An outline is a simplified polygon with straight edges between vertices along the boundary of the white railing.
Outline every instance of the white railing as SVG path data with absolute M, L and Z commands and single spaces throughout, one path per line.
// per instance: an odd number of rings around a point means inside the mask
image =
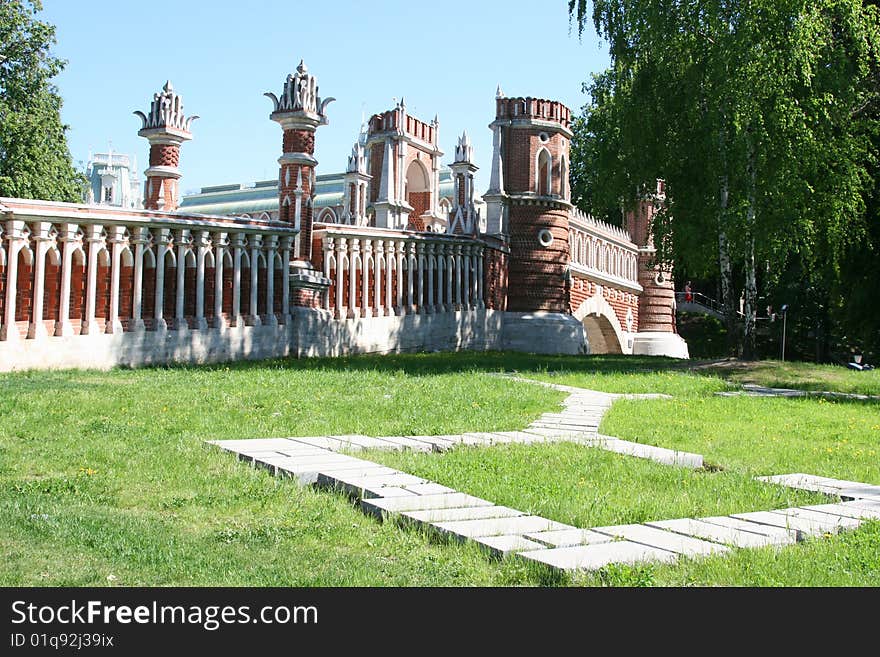
M 349 318 L 412 314 L 427 314 L 484 308 L 484 244 L 467 237 L 340 225 L 315 225 L 314 235 L 321 245 L 321 260 L 315 264 L 332 283 L 325 296 L 323 307 L 332 311 L 337 318 Z
M 290 315 L 287 271 L 296 231 L 282 224 L 200 215 L 185 215 L 0 198 L 0 340 L 146 330 L 184 329 L 284 323 Z
M 629 233 L 621 228 L 596 219 L 577 210 L 571 212 L 569 224 L 570 255 L 573 271 L 611 282 L 618 283 L 622 282 L 640 288 L 638 284 L 638 248 L 631 240 Z

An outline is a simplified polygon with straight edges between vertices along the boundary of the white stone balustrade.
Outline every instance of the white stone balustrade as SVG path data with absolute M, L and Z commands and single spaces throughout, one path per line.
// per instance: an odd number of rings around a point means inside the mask
M 386 315 L 430 314 L 462 310 L 467 311 L 485 308 L 483 273 L 484 245 L 468 237 L 444 234 L 435 234 L 336 224 L 316 226 L 314 233 L 320 240 L 323 252 L 320 259 L 324 277 L 331 281 L 331 286 L 324 298 L 323 307 L 338 318 L 375 317 Z
M 638 282 L 638 249 L 625 230 L 594 218 L 576 210 L 571 213 L 569 223 L 570 262 L 572 271 L 600 282 L 634 292 L 640 292 L 642 289 Z
M 242 324 L 245 312 L 249 324 L 287 324 L 290 320 L 289 284 L 286 269 L 296 231 L 282 224 L 216 217 L 176 215 L 114 209 L 85 213 L 72 204 L 4 199 L 0 201 L 0 292 L 3 312 L 0 318 L 0 340 L 47 340 L 53 337 L 153 330 L 202 330 Z M 241 259 L 246 250 L 249 264 L 250 293 L 242 299 Z M 274 294 L 280 283 L 282 300 L 279 308 Z

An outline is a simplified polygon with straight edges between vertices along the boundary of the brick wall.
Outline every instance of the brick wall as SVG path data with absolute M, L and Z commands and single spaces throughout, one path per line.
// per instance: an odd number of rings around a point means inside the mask
M 565 271 L 569 261 L 568 214 L 566 210 L 547 207 L 535 204 L 521 204 L 513 202 L 509 209 L 510 247 L 508 310 L 521 312 L 536 311 L 568 312 L 569 307 L 565 284 Z M 553 238 L 552 243 L 545 247 L 539 241 L 539 232 L 543 229 L 549 230 Z

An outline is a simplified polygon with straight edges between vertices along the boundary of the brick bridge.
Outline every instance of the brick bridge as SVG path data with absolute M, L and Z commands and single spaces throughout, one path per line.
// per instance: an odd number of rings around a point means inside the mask
M 448 349 L 508 349 L 549 353 L 626 353 L 687 357 L 687 346 L 675 333 L 673 279 L 652 264 L 651 217 L 664 198 L 662 182 L 627 215 L 626 230 L 590 218 L 572 207 L 568 182 L 571 112 L 558 101 L 496 94 L 491 173 L 483 217 L 474 190 L 473 150 L 465 133 L 458 140 L 451 168 L 455 185 L 451 210 L 439 202 L 439 121 L 426 123 L 409 115 L 402 100 L 395 108 L 374 116 L 349 157 L 338 223 L 315 223 L 312 216 L 315 189 L 315 133 L 329 120 L 314 77 L 302 63 L 285 81 L 281 95 L 268 94 L 283 134 L 276 208 L 258 218 L 179 212 L 180 145 L 191 138 L 192 117 L 184 117 L 182 100 L 169 83 L 156 95 L 138 133 L 150 142 L 144 209 L 0 198 L 0 370 L 45 367 L 216 361 L 241 358 Z

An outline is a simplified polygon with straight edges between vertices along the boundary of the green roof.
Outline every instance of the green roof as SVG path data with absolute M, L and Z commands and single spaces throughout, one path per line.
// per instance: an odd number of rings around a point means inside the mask
M 251 185 L 231 184 L 202 187 L 199 193 L 184 195 L 179 210 L 194 213 L 225 215 L 258 214 L 262 212 L 269 213 L 278 210 L 278 180 L 267 180 L 255 182 Z M 344 173 L 319 175 L 316 178 L 316 192 L 313 207 L 318 208 L 341 206 L 344 198 Z M 440 197 L 452 198 L 454 184 L 450 168 L 442 168 L 440 172 Z

